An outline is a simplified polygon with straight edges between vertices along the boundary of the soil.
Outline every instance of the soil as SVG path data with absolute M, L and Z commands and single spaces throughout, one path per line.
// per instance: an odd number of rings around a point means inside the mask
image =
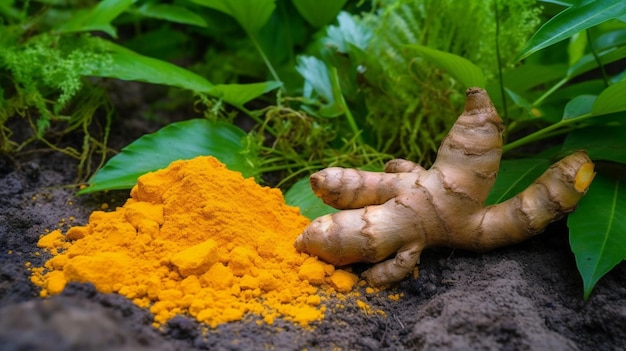
M 75 182 L 77 161 L 58 153 L 29 153 L 16 158 L 0 156 L 0 350 L 363 350 L 625 350 L 626 343 L 626 263 L 622 262 L 601 280 L 588 301 L 583 300 L 582 282 L 569 248 L 567 231 L 563 221 L 552 224 L 545 233 L 521 244 L 481 254 L 443 248 L 423 253 L 418 279 L 407 279 L 392 289 L 376 294 L 362 294 L 373 309 L 385 312 L 368 314 L 348 300 L 344 309 L 329 309 L 324 320 L 306 329 L 278 319 L 273 325 L 259 324 L 254 316 L 210 330 L 185 316 L 178 316 L 160 329 L 153 328 L 151 314 L 120 295 L 98 293 L 91 284 L 70 283 L 62 294 L 42 299 L 37 288 L 30 281 L 27 265 L 41 266 L 47 258 L 36 246 L 39 236 L 47 230 L 85 224 L 90 213 L 106 203 L 112 208 L 123 203 L 128 196 L 127 190 L 76 197 L 75 188 L 66 186 Z M 122 122 L 112 130 L 114 146 L 119 148 L 155 126 Z M 388 294 L 404 294 L 398 301 L 390 300 Z

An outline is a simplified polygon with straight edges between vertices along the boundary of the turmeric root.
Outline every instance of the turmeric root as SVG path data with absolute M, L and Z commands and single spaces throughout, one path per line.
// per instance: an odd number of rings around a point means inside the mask
M 295 245 L 298 250 L 317 256 L 329 263 L 340 266 L 358 262 L 377 263 L 362 274 L 372 286 L 384 286 L 393 284 L 405 278 L 418 264 L 422 250 L 428 247 L 444 246 L 480 252 L 520 242 L 543 231 L 548 224 L 572 211 L 587 190 L 595 174 L 593 163 L 584 151 L 575 152 L 556 163 L 523 192 L 502 203 L 485 207 L 484 203 L 495 181 L 501 157 L 503 123 L 485 90 L 470 87 L 467 92 L 465 109 L 441 144 L 436 160 L 429 171 L 410 161 L 398 159 L 387 162 L 384 172 L 369 172 L 352 169 L 328 168 L 312 175 L 310 181 L 313 190 L 324 202 L 343 211 L 315 219 L 296 240 Z

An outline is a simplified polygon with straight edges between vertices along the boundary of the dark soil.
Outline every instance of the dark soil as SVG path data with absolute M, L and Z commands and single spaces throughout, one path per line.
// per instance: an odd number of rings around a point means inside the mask
M 129 192 L 122 191 L 75 197 L 75 188 L 65 186 L 75 182 L 77 162 L 59 153 L 33 153 L 17 158 L 0 157 L 0 350 L 11 350 L 310 350 L 626 350 L 626 264 L 622 263 L 601 280 L 588 301 L 582 301 L 582 283 L 569 248 L 567 232 L 563 222 L 555 223 L 543 234 L 522 244 L 482 254 L 446 249 L 429 250 L 422 255 L 419 278 L 406 280 L 393 289 L 374 295 L 362 295 L 372 307 L 386 313 L 367 314 L 348 301 L 345 309 L 330 309 L 325 319 L 308 330 L 280 320 L 273 325 L 257 324 L 254 316 L 210 330 L 185 316 L 176 317 L 161 329 L 152 328 L 152 315 L 120 295 L 98 293 L 91 284 L 70 283 L 61 295 L 40 299 L 37 287 L 30 283 L 28 265 L 41 266 L 47 257 L 36 246 L 39 236 L 49 229 L 85 224 L 91 211 L 100 209 L 102 202 L 113 208 L 126 200 Z M 143 125 L 135 127 L 117 125 L 112 132 L 119 147 L 147 131 Z M 405 294 L 398 302 L 388 299 L 388 294 Z

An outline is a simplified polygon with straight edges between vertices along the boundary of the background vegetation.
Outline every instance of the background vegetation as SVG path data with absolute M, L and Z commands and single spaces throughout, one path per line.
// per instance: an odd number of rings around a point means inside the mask
M 586 149 L 597 164 L 597 178 L 576 212 L 568 217 L 571 243 L 584 284 L 585 299 L 602 276 L 626 257 L 626 193 L 624 189 L 626 94 L 626 3 L 620 0 L 535 2 L 530 0 L 467 2 L 447 0 L 387 0 L 354 2 L 329 0 L 102 0 L 11 0 L 0 3 L 0 149 L 7 155 L 30 152 L 42 146 L 79 158 L 78 178 L 84 180 L 98 170 L 81 193 L 130 188 L 140 174 L 164 167 L 176 159 L 211 153 L 237 171 L 285 190 L 287 201 L 300 207 L 310 218 L 331 211 L 313 197 L 307 183 L 308 173 L 333 165 L 380 170 L 385 161 L 401 156 L 428 166 L 435 158 L 437 146 L 463 107 L 465 88 L 478 85 L 488 90 L 507 125 L 505 155 L 499 179 L 488 201 L 493 204 L 514 195 L 535 179 L 552 161 L 576 149 Z M 113 105 L 107 83 L 113 80 L 146 82 L 171 87 L 169 110 L 194 108 L 205 116 L 169 124 L 154 134 L 143 136 L 117 153 L 107 147 L 112 121 L 127 117 Z M 67 138 L 78 133 L 83 140 L 81 148 L 70 147 Z M 15 129 L 30 128 L 27 138 Z

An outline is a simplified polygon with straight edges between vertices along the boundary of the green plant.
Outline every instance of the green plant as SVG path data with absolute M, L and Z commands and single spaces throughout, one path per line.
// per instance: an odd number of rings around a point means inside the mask
M 486 87 L 506 123 L 504 154 L 499 177 L 487 202 L 498 203 L 524 188 L 558 156 L 584 148 L 598 166 L 598 174 L 579 210 L 569 217 L 571 243 L 584 283 L 584 297 L 588 297 L 599 278 L 626 257 L 623 244 L 626 222 L 619 213 L 623 205 L 624 134 L 626 33 L 626 5 L 621 1 L 543 1 L 544 12 L 530 0 L 477 2 L 384 0 L 355 3 L 327 0 L 171 0 L 108 0 L 69 4 L 59 0 L 22 2 L 9 1 L 0 5 L 0 75 L 4 78 L 0 84 L 0 142 L 3 152 L 17 152 L 36 140 L 80 159 L 83 166 L 96 152 L 104 159 L 111 152 L 106 146 L 110 120 L 117 117 L 113 106 L 94 77 L 145 82 L 169 86 L 204 113 L 205 119 L 173 123 L 152 136 L 141 137 L 108 161 L 80 193 L 130 187 L 140 174 L 160 168 L 174 160 L 204 154 L 215 154 L 232 168 L 287 189 L 286 198 L 313 218 L 330 210 L 315 199 L 305 179 L 298 178 L 325 167 L 338 166 L 380 170 L 385 161 L 398 156 L 429 165 L 441 140 L 461 107 L 466 86 Z M 13 141 L 11 126 L 19 115 L 33 128 L 33 136 L 25 141 Z M 64 149 L 60 137 L 78 129 L 85 134 L 83 150 Z M 191 62 L 185 69 L 168 61 L 182 56 Z M 94 132 L 98 115 L 105 115 L 97 138 Z M 232 124 L 246 119 L 246 132 Z M 538 31 L 541 15 L 550 18 Z

